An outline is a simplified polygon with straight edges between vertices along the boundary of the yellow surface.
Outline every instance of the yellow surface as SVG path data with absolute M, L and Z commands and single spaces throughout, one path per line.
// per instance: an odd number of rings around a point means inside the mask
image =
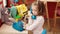
M 18 11 L 19 16 L 20 14 L 23 15 L 25 15 L 23 13 L 27 11 L 27 6 L 26 8 L 25 4 L 20 4 L 22 5 L 16 6 L 16 7 Z

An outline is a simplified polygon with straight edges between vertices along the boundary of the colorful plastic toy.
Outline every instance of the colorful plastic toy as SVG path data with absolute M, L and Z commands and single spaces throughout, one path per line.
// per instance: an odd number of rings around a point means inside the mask
M 12 12 L 10 12 L 12 17 L 16 19 L 16 21 L 19 21 L 17 20 L 24 16 L 24 12 L 25 14 L 27 10 L 27 6 L 26 8 L 25 4 L 22 4 L 18 6 L 12 6 L 10 11 Z
M 24 12 L 25 14 L 27 10 L 27 6 L 26 8 L 25 4 L 20 4 L 22 5 L 16 6 L 11 7 L 11 11 L 10 9 L 11 13 L 11 15 L 14 19 L 15 17 L 16 22 L 13 23 L 12 27 L 17 30 L 19 31 L 23 31 L 24 30 L 23 26 L 23 22 L 20 20 L 21 21 L 17 20 L 23 17 L 24 17 Z
M 24 30 L 23 26 L 23 22 L 21 21 L 17 21 L 19 22 L 14 22 L 12 26 L 13 28 L 19 31 L 23 31 Z

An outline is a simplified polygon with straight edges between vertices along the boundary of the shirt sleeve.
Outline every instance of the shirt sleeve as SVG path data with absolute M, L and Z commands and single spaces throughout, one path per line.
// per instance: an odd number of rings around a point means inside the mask
M 34 22 L 33 21 L 30 16 L 28 20 L 28 25 L 30 25 Z
M 27 30 L 33 30 L 38 27 L 39 25 L 42 26 L 44 22 L 44 19 L 43 18 L 39 18 L 38 20 L 32 23 L 31 25 L 26 27 Z M 40 24 L 41 24 L 41 25 Z

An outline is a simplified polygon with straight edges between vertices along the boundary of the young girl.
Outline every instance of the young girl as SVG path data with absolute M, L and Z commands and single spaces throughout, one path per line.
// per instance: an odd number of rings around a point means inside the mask
M 43 7 L 43 4 L 39 1 L 37 2 L 32 3 L 31 10 L 32 8 L 32 13 L 30 14 L 33 14 L 28 17 L 28 24 L 26 24 L 26 30 L 32 30 L 33 34 L 42 34 L 43 30 L 44 19 L 43 14 L 43 9 L 42 11 Z M 35 15 L 36 17 L 34 20 L 32 16 Z

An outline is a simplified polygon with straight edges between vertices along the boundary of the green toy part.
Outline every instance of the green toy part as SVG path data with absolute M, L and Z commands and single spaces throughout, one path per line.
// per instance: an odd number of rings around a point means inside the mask
M 18 19 L 22 17 L 22 16 L 17 15 L 15 18 Z
M 14 19 L 15 18 L 17 14 L 17 10 L 15 6 L 12 6 L 10 10 L 11 15 Z

